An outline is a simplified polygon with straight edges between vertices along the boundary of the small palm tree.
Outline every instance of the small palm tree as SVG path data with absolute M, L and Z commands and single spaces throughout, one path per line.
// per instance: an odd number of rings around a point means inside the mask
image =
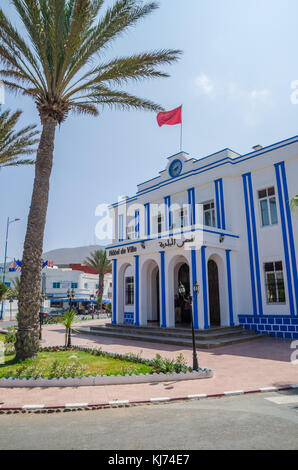
M 112 263 L 108 260 L 106 250 L 97 250 L 92 252 L 90 256 L 85 261 L 85 265 L 89 266 L 97 271 L 99 275 L 99 282 L 98 295 L 100 306 L 100 313 L 102 310 L 102 302 L 104 287 L 104 275 L 112 271 Z
M 13 113 L 9 110 L 0 113 L 0 168 L 4 167 L 24 165 L 30 165 L 34 164 L 34 160 L 24 159 L 20 158 L 33 153 L 37 151 L 35 146 L 40 140 L 36 138 L 39 134 L 35 125 L 28 126 L 18 131 L 15 130 L 17 124 L 22 113 L 20 110 Z
M 4 66 L 0 73 L 2 79 L 7 88 L 15 92 L 20 92 L 34 100 L 41 119 L 42 131 L 35 166 L 35 178 L 24 246 L 19 307 L 19 323 L 18 338 L 16 346 L 17 358 L 22 359 L 33 357 L 39 350 L 38 315 L 41 287 L 41 266 L 44 234 L 49 194 L 49 185 L 53 162 L 53 155 L 56 129 L 58 125 L 64 122 L 72 111 L 97 117 L 100 111 L 107 106 L 123 109 L 139 109 L 159 112 L 163 108 L 150 100 L 135 97 L 121 88 L 129 82 L 169 76 L 157 68 L 162 64 L 170 64 L 179 58 L 180 50 L 161 50 L 114 58 L 110 60 L 106 60 L 106 51 L 117 39 L 156 9 L 157 5 L 154 1 L 145 3 L 135 0 L 116 0 L 106 11 L 102 12 L 104 0 L 10 0 L 19 16 L 25 30 L 24 36 L 12 24 L 0 7 L 0 60 Z
M 62 322 L 62 323 L 65 327 L 66 331 L 65 332 L 65 347 L 69 347 L 70 348 L 72 344 L 71 343 L 71 333 L 73 324 L 75 320 L 76 315 L 76 311 L 72 309 L 73 310 L 69 310 L 64 313 L 64 318 Z
M 296 195 L 290 202 L 291 208 L 294 213 L 298 214 L 298 195 Z
M 13 279 L 12 283 L 11 292 L 12 297 L 18 299 L 20 290 L 20 278 L 18 277 L 14 279 Z

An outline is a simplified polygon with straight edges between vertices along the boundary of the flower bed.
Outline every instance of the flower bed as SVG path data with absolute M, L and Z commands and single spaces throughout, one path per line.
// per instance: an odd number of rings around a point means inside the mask
M 60 370 L 57 363 L 53 371 L 45 377 L 40 377 L 37 368 L 30 368 L 18 370 L 16 374 L 11 374 L 0 379 L 0 387 L 50 387 L 81 386 L 136 383 L 177 380 L 192 380 L 200 378 L 209 378 L 213 376 L 213 371 L 206 369 L 201 369 L 195 373 L 184 361 L 183 356 L 179 356 L 175 361 L 164 359 L 157 355 L 154 359 L 144 359 L 137 355 L 129 354 L 119 354 L 103 352 L 103 350 L 80 347 L 64 348 L 66 347 L 52 347 L 50 348 L 40 348 L 40 354 L 48 353 L 83 352 L 102 359 L 107 359 L 115 361 L 121 361 L 125 367 L 121 369 L 120 373 L 104 373 L 95 375 L 89 374 L 85 374 L 83 369 L 73 367 L 67 370 Z M 129 363 L 133 367 L 128 367 Z

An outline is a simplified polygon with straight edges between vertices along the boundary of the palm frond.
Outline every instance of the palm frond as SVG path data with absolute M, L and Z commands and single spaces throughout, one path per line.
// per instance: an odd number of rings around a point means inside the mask
M 36 147 L 39 141 L 39 132 L 34 124 L 16 131 L 16 127 L 22 113 L 20 110 L 13 113 L 8 109 L 0 114 L 0 167 L 4 167 L 26 165 L 31 165 L 36 163 L 32 160 L 20 158 L 22 157 L 36 152 Z

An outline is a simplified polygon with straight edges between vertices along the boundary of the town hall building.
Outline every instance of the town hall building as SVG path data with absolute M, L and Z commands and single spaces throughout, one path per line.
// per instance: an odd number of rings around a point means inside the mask
M 192 158 L 184 152 L 168 157 L 165 168 L 156 177 L 139 185 L 135 196 L 123 198 L 109 207 L 114 230 L 113 243 L 106 248 L 113 265 L 113 298 L 112 321 L 113 325 L 156 326 L 164 329 L 185 326 L 189 319 L 181 317 L 181 284 L 192 305 L 194 328 L 198 330 L 243 325 L 246 330 L 255 329 L 259 335 L 264 333 L 283 338 L 298 338 L 298 289 L 297 266 L 298 238 L 298 216 L 291 212 L 289 200 L 298 193 L 298 136 L 266 147 L 256 146 L 251 153 L 242 156 L 228 148 L 201 159 Z

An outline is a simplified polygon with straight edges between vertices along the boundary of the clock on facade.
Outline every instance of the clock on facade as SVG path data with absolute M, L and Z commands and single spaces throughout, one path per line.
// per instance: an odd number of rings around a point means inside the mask
M 183 165 L 182 166 L 182 162 L 180 160 L 176 159 L 171 164 L 169 168 L 169 172 L 170 176 L 174 178 L 175 177 L 179 176 L 181 174 Z

